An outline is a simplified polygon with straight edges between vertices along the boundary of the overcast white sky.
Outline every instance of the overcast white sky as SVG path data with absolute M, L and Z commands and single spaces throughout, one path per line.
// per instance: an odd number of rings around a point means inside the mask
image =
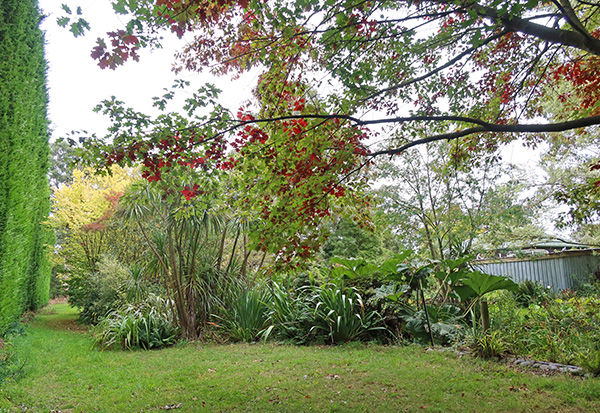
M 113 95 L 135 109 L 148 113 L 152 111 L 152 97 L 160 96 L 164 93 L 163 89 L 171 86 L 176 78 L 188 80 L 198 86 L 208 82 L 214 83 L 224 91 L 221 102 L 226 106 L 236 110 L 241 101 L 248 98 L 251 87 L 250 82 L 238 81 L 234 83 L 226 78 L 214 78 L 207 74 L 185 73 L 175 76 L 171 71 L 174 53 L 182 43 L 175 36 L 169 37 L 168 46 L 160 50 L 140 50 L 140 62 L 130 61 L 116 70 L 100 69 L 90 55 L 92 49 L 98 37 L 105 37 L 105 32 L 125 27 L 123 22 L 116 16 L 107 0 L 39 0 L 40 7 L 47 17 L 42 26 L 46 34 L 46 56 L 49 63 L 48 78 L 50 99 L 49 114 L 53 131 L 52 139 L 63 137 L 69 132 L 75 130 L 86 130 L 90 133 L 97 133 L 100 137 L 109 124 L 103 115 L 91 112 L 93 108 L 101 101 L 109 98 Z M 56 23 L 57 17 L 64 15 L 60 7 L 62 3 L 67 3 L 74 12 L 78 3 L 83 7 L 83 17 L 90 22 L 92 30 L 83 37 L 76 38 L 66 29 L 60 28 Z M 170 110 L 179 109 L 173 105 Z

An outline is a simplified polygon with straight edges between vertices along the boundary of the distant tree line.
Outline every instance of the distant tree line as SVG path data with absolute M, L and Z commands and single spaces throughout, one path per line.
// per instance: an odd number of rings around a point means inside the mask
M 37 308 L 47 303 L 49 298 L 49 284 L 51 268 L 48 257 L 53 240 L 53 234 L 46 226 L 50 205 L 47 172 L 49 159 L 47 109 L 46 64 L 44 53 L 44 36 L 39 27 L 42 18 L 36 0 L 3 0 L 0 4 L 0 241 L 0 336 L 27 310 Z

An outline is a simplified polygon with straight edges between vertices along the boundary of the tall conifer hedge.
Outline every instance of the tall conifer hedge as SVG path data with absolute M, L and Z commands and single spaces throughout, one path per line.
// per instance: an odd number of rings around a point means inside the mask
M 50 209 L 47 173 L 49 152 L 48 141 L 46 66 L 44 51 L 44 36 L 39 27 L 41 17 L 36 0 L 0 0 L 0 336 L 26 310 L 35 309 L 49 301 L 49 291 L 50 267 L 48 257 L 52 236 L 45 224 Z

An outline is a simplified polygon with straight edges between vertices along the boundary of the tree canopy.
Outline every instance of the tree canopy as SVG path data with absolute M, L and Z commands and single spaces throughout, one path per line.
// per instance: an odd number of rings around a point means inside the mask
M 257 66 L 263 71 L 256 88 L 261 117 L 252 122 L 301 113 L 322 119 L 341 118 L 358 125 L 385 123 L 395 124 L 417 121 L 445 122 L 446 133 L 425 138 L 446 139 L 483 132 L 534 133 L 566 130 L 598 124 L 597 60 L 600 53 L 598 4 L 592 2 L 560 0 L 548 1 L 524 0 L 450 1 L 436 0 L 414 1 L 250 1 L 160 0 L 153 4 L 135 1 L 112 0 L 114 11 L 130 17 L 127 29 L 108 33 L 110 43 L 100 38 L 92 54 L 101 67 L 115 68 L 130 58 L 137 59 L 138 48 L 158 43 L 156 30 L 167 27 L 181 36 L 190 31 L 194 38 L 178 55 L 178 69 L 236 75 Z M 542 115 L 538 101 L 546 86 L 559 80 L 571 83 L 575 87 L 568 93 L 586 97 L 581 112 L 574 106 L 563 122 L 528 125 L 523 121 Z M 322 93 L 318 107 L 308 107 L 300 102 L 285 106 L 280 95 L 291 94 L 298 100 L 307 99 L 310 88 Z M 375 110 L 389 116 L 371 120 L 364 118 L 364 112 Z M 402 152 L 404 146 L 396 144 L 387 153 Z
M 152 118 L 129 109 L 113 98 L 97 108 L 113 118 L 113 126 L 106 140 L 82 138 L 89 160 L 101 168 L 117 163 L 142 162 L 146 179 L 160 182 L 163 170 L 184 165 L 204 172 L 224 170 L 242 178 L 231 199 L 269 223 L 261 232 L 287 235 L 297 250 L 309 248 L 316 237 L 299 228 L 313 228 L 337 206 L 343 209 L 359 200 L 369 203 L 360 193 L 373 157 L 399 154 L 414 146 L 440 140 L 453 140 L 455 160 L 498 149 L 499 145 L 524 134 L 531 145 L 537 143 L 548 132 L 591 129 L 600 123 L 597 63 L 600 55 L 599 5 L 593 2 L 560 0 L 543 2 L 532 0 L 443 1 L 439 0 L 406 1 L 322 0 L 278 1 L 218 0 L 160 0 L 155 3 L 113 0 L 114 11 L 128 18 L 127 28 L 107 33 L 108 39 L 99 39 L 91 54 L 101 67 L 114 69 L 129 59 L 137 60 L 139 48 L 158 46 L 161 29 L 192 37 L 185 48 L 177 53 L 176 70 L 205 71 L 235 77 L 252 70 L 259 71 L 252 100 L 239 108 L 224 108 L 215 103 L 216 90 L 208 85 L 188 100 L 184 113 Z M 564 102 L 560 115 L 545 109 L 549 98 Z M 204 189 L 187 185 L 179 189 L 185 197 L 193 196 Z M 169 92 L 154 102 L 161 109 L 173 95 Z M 78 20 L 71 26 L 74 31 L 86 29 Z

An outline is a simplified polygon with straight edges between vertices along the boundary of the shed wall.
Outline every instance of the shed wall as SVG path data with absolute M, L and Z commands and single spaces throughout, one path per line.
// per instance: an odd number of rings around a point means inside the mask
M 591 274 L 595 273 L 600 267 L 600 256 L 592 255 L 565 256 L 562 253 L 561 256 L 554 258 L 547 256 L 525 260 L 511 260 L 507 262 L 500 261 L 496 262 L 475 263 L 475 267 L 479 270 L 489 274 L 506 276 L 518 283 L 522 282 L 526 280 L 536 281 L 545 287 L 549 286 L 556 291 L 573 288 L 578 283 L 589 281 Z

